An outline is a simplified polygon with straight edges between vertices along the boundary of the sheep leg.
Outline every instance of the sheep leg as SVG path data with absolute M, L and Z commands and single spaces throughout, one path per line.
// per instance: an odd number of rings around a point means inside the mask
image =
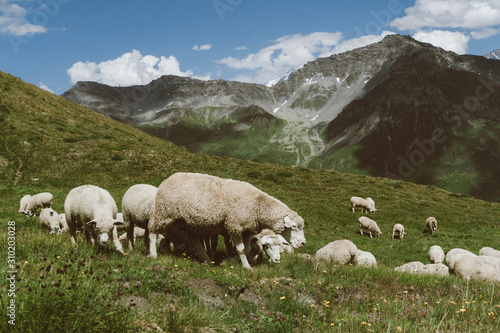
M 373 238 L 372 233 L 372 231 L 370 231 L 370 238 Z
M 361 227 L 360 229 L 360 234 L 363 235 L 364 235 Z
M 149 236 L 149 230 L 147 226 L 145 230 L 144 237 L 145 245 L 146 249 L 149 248 L 150 241 Z M 135 244 L 135 236 L 134 238 L 134 246 Z
M 71 239 L 72 244 L 75 245 L 77 244 L 76 239 L 76 225 L 71 221 L 67 221 L 69 222 L 68 225 L 69 232 Z
M 247 269 L 251 269 L 251 267 L 248 261 L 246 254 L 245 248 L 245 244 L 241 235 L 236 235 L 234 236 L 233 237 L 233 241 L 236 246 L 236 249 L 242 263 L 243 267 Z M 249 236 L 248 239 L 247 243 L 249 244 Z
M 149 235 L 149 245 L 150 257 L 153 258 L 157 258 L 157 253 L 156 244 L 157 234 L 155 233 L 150 232 Z
M 203 261 L 211 264 L 211 260 L 207 253 L 204 249 L 200 242 L 200 237 L 195 235 L 193 236 L 189 235 L 189 241 L 190 243 L 195 249 L 199 258 Z

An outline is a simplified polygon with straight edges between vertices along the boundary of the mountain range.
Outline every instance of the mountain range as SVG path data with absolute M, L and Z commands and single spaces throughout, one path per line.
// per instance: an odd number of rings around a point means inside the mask
M 259 162 L 274 163 L 300 167 L 333 169 L 346 172 L 399 179 L 430 185 L 488 200 L 500 201 L 500 125 L 498 121 L 500 106 L 500 61 L 472 55 L 459 55 L 415 40 L 408 36 L 389 35 L 380 42 L 340 54 L 314 60 L 266 86 L 225 80 L 203 81 L 186 77 L 164 76 L 144 86 L 113 87 L 93 82 L 79 82 L 62 95 L 67 99 L 181 146 L 192 152 L 203 154 L 231 156 Z

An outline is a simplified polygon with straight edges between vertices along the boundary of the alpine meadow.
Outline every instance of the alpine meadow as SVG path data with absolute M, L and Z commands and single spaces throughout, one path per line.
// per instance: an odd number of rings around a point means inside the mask
M 454 248 L 464 248 L 476 254 L 484 247 L 500 248 L 500 203 L 479 200 L 469 195 L 450 192 L 434 186 L 335 171 L 255 162 L 229 157 L 194 154 L 181 147 L 26 83 L 0 71 L 0 243 L 2 250 L 0 307 L 4 314 L 0 323 L 0 332 L 464 332 L 497 332 L 500 325 L 500 283 L 474 279 L 466 280 L 453 275 L 441 276 L 397 272 L 393 269 L 413 260 L 428 264 L 427 254 L 431 246 L 438 245 L 446 252 Z M 159 253 L 158 258 L 150 258 L 142 238 L 138 238 L 133 252 L 123 243 L 127 255 L 122 255 L 112 246 L 100 248 L 87 243 L 82 233 L 77 236 L 77 247 L 71 243 L 69 233 L 51 234 L 40 226 L 39 217 L 27 217 L 18 213 L 20 198 L 47 191 L 54 195 L 53 210 L 64 214 L 64 201 L 70 190 L 84 184 L 96 185 L 110 191 L 120 211 L 123 195 L 133 184 L 150 184 L 156 186 L 175 172 L 194 172 L 245 181 L 279 200 L 303 217 L 306 245 L 292 254 L 282 253 L 280 263 L 269 262 L 266 258 L 249 270 L 243 268 L 238 257 L 229 257 L 221 237 L 212 264 L 201 263 L 189 248 L 171 254 Z M 347 238 L 359 248 L 376 256 L 378 266 L 369 267 L 319 261 L 314 258 L 316 252 L 328 243 Z M 364 214 L 375 220 L 382 232 L 381 238 L 359 234 L 358 218 Z M 376 203 L 376 213 L 351 212 L 351 196 L 372 197 Z M 425 220 L 432 215 L 438 220 L 437 233 L 427 234 Z M 391 239 L 393 225 L 404 224 L 406 234 L 403 239 Z

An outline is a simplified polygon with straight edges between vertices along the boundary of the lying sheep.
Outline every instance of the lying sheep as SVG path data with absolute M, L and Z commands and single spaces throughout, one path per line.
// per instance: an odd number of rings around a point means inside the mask
M 256 234 L 267 227 L 276 233 L 281 233 L 294 248 L 300 248 L 305 244 L 304 229 L 304 221 L 299 215 L 283 203 L 258 189 L 246 182 L 193 173 L 176 173 L 162 182 L 158 189 L 155 201 L 155 213 L 148 226 L 150 231 L 150 257 L 157 257 L 155 243 L 157 234 L 163 234 L 168 235 L 171 231 L 180 230 L 186 230 L 191 243 L 201 260 L 210 262 L 210 258 L 200 244 L 199 237 L 223 234 L 228 234 L 235 245 L 244 268 L 251 268 L 245 253 L 245 247 L 249 248 L 250 244 L 243 244 L 243 234 Z M 290 233 L 284 233 L 288 228 Z
M 145 236 L 145 229 L 138 227 L 134 227 L 133 234 L 133 242 L 135 245 L 136 239 L 137 237 L 141 237 L 141 238 Z M 119 241 L 128 240 L 127 236 L 128 236 L 126 232 L 119 237 Z
M 490 247 L 484 247 L 479 251 L 479 255 L 483 256 L 487 256 L 498 257 L 500 258 L 500 251 L 494 249 Z
M 429 261 L 434 264 L 443 263 L 445 256 L 443 249 L 439 246 L 438 245 L 434 245 L 429 249 L 428 256 Z
M 32 197 L 30 196 L 32 195 L 26 195 L 22 197 L 20 201 L 20 207 L 18 211 L 18 213 L 22 214 L 27 215 L 27 206 Z
M 373 232 L 377 234 L 378 234 L 378 238 L 382 236 L 382 233 L 379 228 L 376 222 L 368 217 L 363 216 L 358 219 L 360 231 L 360 234 L 363 235 L 363 229 L 364 229 L 368 230 L 370 234 L 370 238 L 373 238 L 372 233 Z
M 432 234 L 436 233 L 437 231 L 437 222 L 436 218 L 432 217 L 428 217 L 430 218 L 427 218 L 426 223 L 427 231 Z
M 51 208 L 52 206 L 53 200 L 53 196 L 52 194 L 47 192 L 43 192 L 43 193 L 36 194 L 32 196 L 27 205 L 25 211 L 27 216 L 31 216 L 36 215 L 36 212 L 38 208 Z
M 351 200 L 351 208 L 352 212 L 355 212 L 355 208 L 357 207 L 361 207 L 362 212 L 366 213 L 368 212 L 373 213 L 377 210 L 375 208 L 375 203 L 372 198 L 368 197 L 364 199 L 360 197 L 351 197 L 350 202 Z
M 67 222 L 72 243 L 76 245 L 76 231 L 79 226 L 85 228 L 85 233 L 87 242 L 91 242 L 95 246 L 101 245 L 103 246 L 108 245 L 111 237 L 117 250 L 124 254 L 122 246 L 119 241 L 116 226 L 124 223 L 116 220 L 117 208 L 115 201 L 108 191 L 99 187 L 92 185 L 83 185 L 71 190 L 66 198 L 64 206 Z
M 157 187 L 147 184 L 137 184 L 130 187 L 123 196 L 122 203 L 122 211 L 124 224 L 126 231 L 129 247 L 132 251 L 135 243 L 134 231 L 136 226 L 145 230 L 145 234 L 144 236 L 146 248 L 149 248 L 149 231 L 148 226 L 149 220 L 153 217 L 154 207 L 154 202 L 157 191 Z
M 468 254 L 460 254 L 455 257 L 454 263 L 450 267 L 450 271 L 461 278 L 466 279 L 477 279 L 487 281 L 500 282 L 500 258 L 488 256 L 472 256 Z
M 393 230 L 392 239 L 394 239 L 397 233 L 399 239 L 403 239 L 404 235 L 405 234 L 406 234 L 404 230 L 405 230 L 403 225 L 398 223 L 394 225 Z
M 454 248 L 447 252 L 445 257 L 445 261 L 444 263 L 451 269 L 453 269 L 455 263 L 457 259 L 456 259 L 459 255 L 463 255 L 476 256 L 475 254 L 467 250 L 459 248 Z
M 396 268 L 394 270 L 401 272 L 406 272 L 414 274 L 433 274 L 443 276 L 449 276 L 449 268 L 445 265 L 440 263 L 434 264 L 429 264 L 425 265 L 418 261 L 414 262 L 410 262 Z
M 375 257 L 372 253 L 365 251 L 363 251 L 358 249 L 355 253 L 352 263 L 358 266 L 376 266 L 377 262 Z
M 395 271 L 413 273 L 420 273 L 423 271 L 423 267 L 425 266 L 422 262 L 416 261 L 412 262 L 410 262 L 398 267 L 394 269 Z
M 45 208 L 41 210 L 39 218 L 40 219 L 41 227 L 43 228 L 47 228 L 51 230 L 50 234 L 56 233 L 58 234 L 62 232 L 60 228 L 59 214 L 51 208 Z
M 345 239 L 334 241 L 328 244 L 316 252 L 316 258 L 318 259 L 338 262 L 342 264 L 347 264 L 351 262 L 356 254 L 358 250 L 354 243 Z

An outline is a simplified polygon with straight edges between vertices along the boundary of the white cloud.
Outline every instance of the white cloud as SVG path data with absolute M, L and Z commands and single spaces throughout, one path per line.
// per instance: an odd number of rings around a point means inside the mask
M 39 85 L 40 88 L 47 91 L 51 93 L 54 93 L 54 91 L 47 86 L 47 85 L 42 82 L 40 82 Z
M 245 82 L 250 82 L 265 83 L 280 76 L 289 70 L 295 68 L 315 59 L 320 55 L 330 53 L 343 37 L 340 32 L 333 33 L 321 32 L 316 32 L 306 35 L 299 34 L 293 35 L 288 35 L 275 40 L 273 44 L 243 58 L 228 57 L 217 61 L 217 63 L 227 65 L 230 69 L 255 71 L 249 75 L 241 74 L 234 79 Z
M 245 46 L 240 46 L 238 47 L 237 47 L 233 50 L 238 51 L 243 51 L 249 49 Z
M 478 40 L 481 39 L 485 39 L 491 37 L 500 33 L 500 29 L 490 28 L 486 28 L 478 31 L 471 31 L 471 37 Z
M 448 51 L 452 51 L 458 54 L 465 54 L 467 50 L 467 45 L 471 37 L 460 32 L 455 32 L 440 30 L 434 30 L 429 32 L 420 31 L 414 34 L 412 37 L 419 41 L 429 43 L 435 46 L 440 47 Z
M 25 9 L 20 6 L 16 4 L 9 3 L 9 0 L 0 0 L 0 33 L 3 34 L 22 36 L 38 34 L 47 32 L 47 28 L 40 25 L 32 24 L 28 21 L 26 17 L 27 13 Z
M 163 75 L 193 76 L 193 71 L 189 70 L 182 72 L 178 61 L 172 54 L 168 57 L 162 56 L 160 58 L 150 55 L 143 56 L 140 51 L 134 49 L 132 52 L 126 53 L 118 58 L 98 63 L 92 62 L 78 62 L 68 69 L 67 73 L 70 77 L 71 82 L 75 83 L 79 81 L 94 81 L 114 86 L 121 86 L 140 85 L 147 84 Z
M 466 29 L 477 30 L 500 25 L 500 1 L 496 0 L 416 0 L 415 5 L 405 10 L 406 16 L 393 20 L 390 25 L 400 30 L 416 30 L 427 27 L 430 28 L 462 28 Z
M 199 46 L 196 43 L 195 45 L 192 49 L 196 51 L 199 51 L 210 50 L 212 46 L 211 44 L 207 44 Z

